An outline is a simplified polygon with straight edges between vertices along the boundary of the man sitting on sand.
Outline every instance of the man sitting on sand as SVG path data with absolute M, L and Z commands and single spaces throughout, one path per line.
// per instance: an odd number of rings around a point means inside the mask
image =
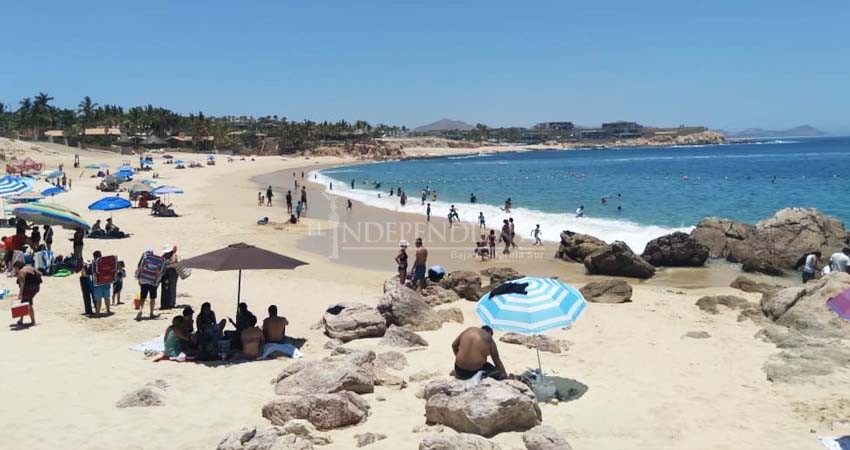
M 265 341 L 269 343 L 284 343 L 286 325 L 288 325 L 288 320 L 284 317 L 276 315 L 278 314 L 276 305 L 271 305 L 268 309 L 269 317 L 264 320 L 262 326 Z
M 470 327 L 463 331 L 452 344 L 452 348 L 455 355 L 454 374 L 456 378 L 464 380 L 471 378 L 479 371 L 484 371 L 484 376 L 502 380 L 507 374 L 499 355 L 491 327 L 484 326 L 480 328 Z M 488 362 L 488 357 L 492 358 L 494 365 Z
M 262 354 L 264 345 L 264 339 L 263 332 L 260 328 L 256 326 L 257 321 L 256 316 L 252 315 L 247 318 L 247 328 L 243 329 L 240 334 L 240 339 L 242 347 L 241 356 L 247 359 L 253 360 L 258 358 Z

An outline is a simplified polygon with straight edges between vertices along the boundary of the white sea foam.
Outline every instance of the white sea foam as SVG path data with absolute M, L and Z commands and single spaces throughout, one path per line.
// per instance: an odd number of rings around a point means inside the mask
M 513 208 L 510 214 L 506 214 L 500 207 L 486 204 L 452 203 L 457 207 L 461 221 L 478 224 L 478 213 L 483 211 L 488 227 L 499 231 L 503 220 L 513 216 L 517 235 L 524 238 L 530 238 L 532 229 L 539 223 L 542 231 L 541 238 L 545 241 L 558 242 L 561 231 L 566 230 L 593 235 L 608 242 L 616 240 L 625 241 L 636 253 L 642 253 L 646 243 L 655 238 L 677 231 L 690 232 L 694 227 L 685 227 L 675 228 L 640 224 L 624 220 L 588 217 L 576 218 L 574 213 L 550 213 L 522 208 Z M 349 184 L 342 183 L 317 171 L 310 174 L 315 176 L 315 181 L 325 186 L 325 192 L 357 201 L 367 205 L 393 211 L 426 215 L 426 206 L 422 205 L 419 191 L 409 195 L 407 205 L 402 207 L 397 196 L 388 197 L 386 192 L 379 192 L 375 190 L 351 189 Z M 451 203 L 439 200 L 431 203 L 433 217 L 447 217 Z M 334 181 L 334 189 L 329 191 L 329 184 Z

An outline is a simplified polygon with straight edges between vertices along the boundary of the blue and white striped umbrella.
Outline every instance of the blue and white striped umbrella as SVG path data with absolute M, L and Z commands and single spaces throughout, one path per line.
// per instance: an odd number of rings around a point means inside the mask
M 526 294 L 518 293 L 509 293 L 493 296 L 489 292 L 477 302 L 476 313 L 486 324 L 495 329 L 526 334 L 539 334 L 549 329 L 565 327 L 574 323 L 586 308 L 586 301 L 578 290 L 558 280 L 547 278 L 524 277 L 520 279 L 510 281 L 510 283 L 527 283 Z
M 32 190 L 31 186 L 20 178 L 12 176 L 6 176 L 0 179 L 0 197 L 4 198 L 18 195 Z

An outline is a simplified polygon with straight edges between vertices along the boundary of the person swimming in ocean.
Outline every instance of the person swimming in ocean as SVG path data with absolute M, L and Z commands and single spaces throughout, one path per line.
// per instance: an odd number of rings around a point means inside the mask
M 585 206 L 581 205 L 580 206 L 576 211 L 576 217 L 579 218 L 583 217 L 584 213 L 584 207 Z
M 477 202 L 477 197 L 473 194 L 475 193 L 471 193 L 470 196 L 470 203 L 474 204 L 475 203 Z
M 617 210 L 618 213 L 621 213 L 622 211 L 623 210 L 621 205 L 618 205 Z
M 504 212 L 506 213 L 510 213 L 511 211 L 512 203 L 511 198 L 507 198 L 505 201 L 504 206 Z
M 350 185 L 352 190 L 355 189 L 355 179 L 352 179 Z

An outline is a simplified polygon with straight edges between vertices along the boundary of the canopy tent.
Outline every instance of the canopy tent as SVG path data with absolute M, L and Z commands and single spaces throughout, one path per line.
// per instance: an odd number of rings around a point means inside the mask
M 87 209 L 95 211 L 111 211 L 129 208 L 132 207 L 132 203 L 128 200 L 117 196 L 107 196 L 89 205 Z
M 483 322 L 494 329 L 516 332 L 529 335 L 538 335 L 548 330 L 572 325 L 583 312 L 586 306 L 586 301 L 581 293 L 575 288 L 557 280 L 549 278 L 524 277 L 503 284 L 483 296 L 476 305 L 476 313 Z M 542 366 L 538 349 L 537 354 L 540 373 L 542 378 Z
M 164 185 L 154 188 L 151 192 L 151 194 L 158 196 L 174 194 L 183 194 L 184 192 L 183 190 L 174 186 Z
M 41 171 L 43 167 L 43 164 L 37 162 L 28 157 L 22 161 L 18 162 L 12 162 L 8 164 L 6 168 L 6 172 L 10 174 L 16 173 L 20 173 L 22 174 L 29 171 Z
M 178 267 L 216 271 L 239 271 L 237 293 L 237 307 L 241 300 L 241 282 L 243 270 L 290 270 L 308 263 L 244 243 L 236 243 L 223 248 L 188 259 L 178 263 Z
M 30 203 L 32 204 L 22 205 L 15 208 L 12 213 L 15 216 L 35 224 L 57 226 L 67 229 L 74 230 L 81 228 L 86 231 L 91 227 L 79 214 L 74 211 L 59 205 L 51 205 L 40 203 Z

